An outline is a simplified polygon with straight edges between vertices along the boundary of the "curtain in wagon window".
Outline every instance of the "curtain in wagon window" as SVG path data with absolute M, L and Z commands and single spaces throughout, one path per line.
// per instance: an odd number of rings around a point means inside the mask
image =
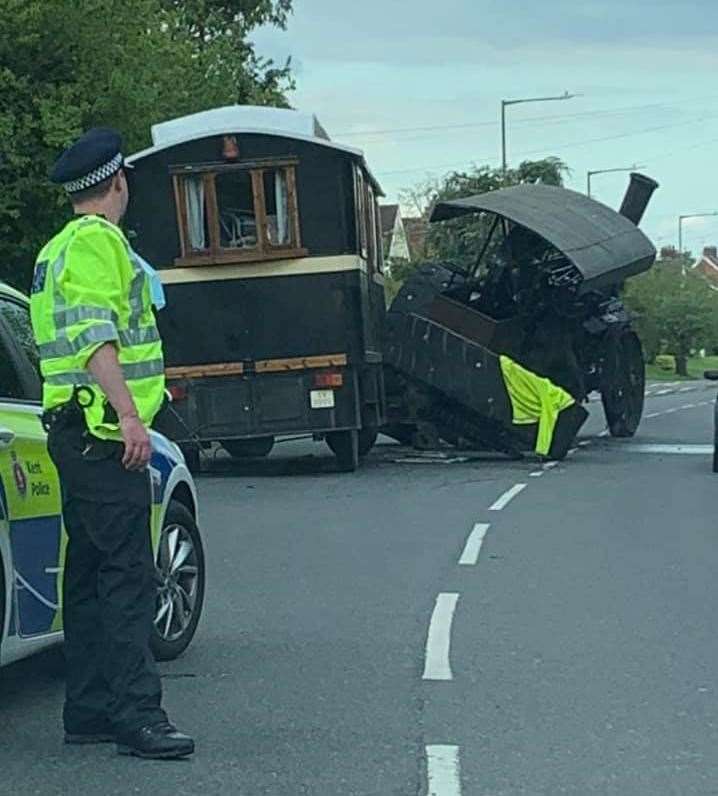
M 201 176 L 185 178 L 186 203 L 188 227 L 188 242 L 191 250 L 204 250 L 206 246 L 205 225 L 205 199 L 204 182 Z
M 276 213 L 277 239 L 273 241 L 273 245 L 289 245 L 288 194 L 286 176 L 284 170 L 277 170 L 275 173 L 275 191 Z

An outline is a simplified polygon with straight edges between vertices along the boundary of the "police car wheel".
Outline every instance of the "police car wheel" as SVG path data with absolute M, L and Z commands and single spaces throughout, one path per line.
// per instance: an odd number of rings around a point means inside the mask
M 177 501 L 171 500 L 165 517 L 156 555 L 157 591 L 155 614 L 151 643 L 152 650 L 156 659 L 162 661 L 174 659 L 184 651 L 193 638 L 202 610 L 205 586 L 205 561 L 200 532 L 192 515 L 186 507 Z

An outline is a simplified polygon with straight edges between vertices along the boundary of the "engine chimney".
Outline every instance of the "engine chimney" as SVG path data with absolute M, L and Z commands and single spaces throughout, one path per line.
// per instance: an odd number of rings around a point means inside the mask
M 653 193 L 660 186 L 657 182 L 647 176 L 637 173 L 631 173 L 630 178 L 630 182 L 622 203 L 619 213 L 629 219 L 638 227 Z

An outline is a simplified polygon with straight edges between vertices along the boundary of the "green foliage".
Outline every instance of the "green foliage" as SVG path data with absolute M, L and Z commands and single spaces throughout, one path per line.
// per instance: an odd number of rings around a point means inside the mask
M 702 276 L 688 269 L 683 275 L 682 260 L 676 258 L 659 262 L 647 273 L 628 281 L 624 294 L 624 299 L 628 307 L 638 315 L 636 325 L 650 363 L 661 353 L 669 353 L 675 357 L 677 372 L 685 369 L 685 361 L 692 351 L 701 348 L 712 349 L 718 342 L 718 294 Z
M 231 35 L 245 36 L 258 26 L 270 24 L 285 29 L 288 16 L 292 8 L 292 0 L 161 0 L 161 6 L 173 15 L 177 26 L 189 33 L 193 38 L 205 42 L 220 36 Z
M 401 285 L 412 272 L 412 271 L 421 266 L 426 261 L 411 261 L 402 259 L 400 260 L 393 260 L 391 263 L 391 277 Z
M 285 24 L 292 0 L 229 0 L 225 2 L 193 0 L 126 0 L 122 4 L 109 0 L 0 0 L 0 229 L 0 277 L 27 290 L 32 264 L 41 245 L 60 227 L 70 211 L 62 191 L 48 183 L 47 175 L 60 150 L 92 125 L 116 126 L 123 134 L 127 153 L 150 145 L 150 125 L 178 116 L 232 103 L 286 105 L 285 92 L 292 86 L 288 64 L 278 69 L 257 55 L 247 34 L 259 24 Z
M 655 364 L 661 371 L 672 372 L 675 370 L 676 363 L 675 356 L 668 354 L 663 354 L 655 356 Z
M 384 278 L 385 296 L 386 307 L 389 308 L 394 299 L 400 290 L 402 281 L 387 273 Z
M 488 192 L 509 186 L 527 183 L 540 183 L 558 186 L 563 185 L 563 177 L 568 171 L 567 167 L 560 159 L 551 157 L 538 161 L 526 161 L 503 175 L 500 169 L 495 169 L 488 166 L 476 166 L 465 172 L 452 172 L 441 180 L 428 182 L 414 189 L 406 191 L 401 195 L 402 203 L 413 205 L 419 212 L 428 213 L 437 202 L 451 200 Z M 430 225 L 426 242 L 427 260 L 448 260 L 466 269 L 473 265 L 489 230 L 490 220 L 479 216 L 471 215 L 441 223 Z

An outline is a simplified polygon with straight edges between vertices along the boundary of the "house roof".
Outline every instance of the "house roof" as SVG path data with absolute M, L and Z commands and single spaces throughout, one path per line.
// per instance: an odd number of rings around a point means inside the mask
M 390 204 L 388 205 L 381 205 L 380 208 L 381 228 L 382 234 L 388 234 L 393 231 L 396 221 L 397 214 L 399 213 L 399 204 Z
M 714 247 L 706 247 L 693 265 L 693 269 L 699 271 L 712 282 L 718 282 L 718 250 Z
M 428 230 L 428 221 L 422 217 L 410 217 L 402 219 L 409 249 L 412 259 L 425 257 L 425 247 Z
M 718 250 L 714 247 L 706 247 L 698 259 L 696 265 L 704 261 L 705 262 L 717 270 L 718 270 Z
M 152 146 L 128 157 L 127 162 L 131 164 L 165 149 L 187 142 L 220 135 L 241 134 L 259 134 L 277 136 L 306 141 L 348 153 L 361 161 L 379 194 L 383 195 L 380 185 L 371 173 L 361 150 L 332 142 L 316 116 L 289 109 L 259 106 L 232 105 L 208 110 L 156 124 L 151 127 Z

